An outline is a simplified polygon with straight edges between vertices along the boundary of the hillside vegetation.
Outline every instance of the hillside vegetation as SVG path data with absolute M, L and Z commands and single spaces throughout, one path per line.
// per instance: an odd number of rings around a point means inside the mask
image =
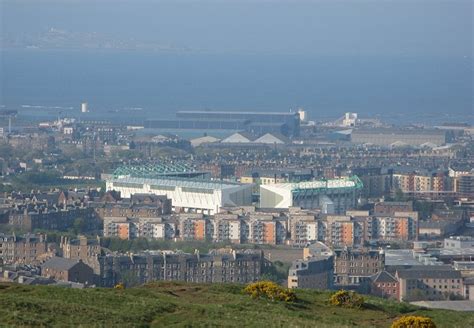
M 438 327 L 474 327 L 474 314 L 470 313 L 439 310 L 428 310 L 375 298 L 368 298 L 360 309 L 337 307 L 329 304 L 330 292 L 303 290 L 296 290 L 297 302 L 288 303 L 263 299 L 254 299 L 243 293 L 242 285 L 222 284 L 213 285 L 160 282 L 139 287 L 126 289 L 106 289 L 100 288 L 83 290 L 44 286 L 27 286 L 11 284 L 0 284 L 0 326 L 32 326 L 133 327 L 161 326 L 194 327 L 321 327 L 389 327 L 393 320 L 403 315 L 420 315 L 432 318 Z

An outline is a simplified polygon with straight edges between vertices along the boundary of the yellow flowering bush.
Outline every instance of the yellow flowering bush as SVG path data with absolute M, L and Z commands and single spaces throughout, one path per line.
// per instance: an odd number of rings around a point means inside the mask
M 360 308 L 364 303 L 364 298 L 360 295 L 352 291 L 340 290 L 331 295 L 330 300 L 329 300 L 331 305 L 333 305 L 351 308 Z
M 119 283 L 113 287 L 116 289 L 125 289 L 125 287 L 123 283 Z
M 244 289 L 244 293 L 249 295 L 253 298 L 265 298 L 269 299 L 273 301 L 278 301 L 291 302 L 296 301 L 296 296 L 294 292 L 288 289 L 284 288 L 273 282 L 269 281 L 260 281 L 247 285 Z
M 405 316 L 398 319 L 392 323 L 391 328 L 436 328 L 436 326 L 434 322 L 433 322 L 431 318 L 419 316 Z

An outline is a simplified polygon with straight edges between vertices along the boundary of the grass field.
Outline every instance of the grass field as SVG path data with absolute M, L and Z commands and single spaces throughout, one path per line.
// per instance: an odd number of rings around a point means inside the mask
M 302 290 L 297 291 L 299 302 L 288 304 L 259 299 L 254 299 L 242 294 L 242 285 L 219 284 L 213 285 L 161 282 L 124 290 L 99 288 L 82 290 L 43 286 L 28 286 L 9 284 L 0 284 L 0 326 L 28 326 L 32 327 L 49 326 L 100 327 L 146 327 L 150 326 L 203 327 L 389 327 L 394 319 L 404 314 L 412 314 L 428 316 L 434 320 L 438 327 L 474 327 L 474 313 L 419 309 L 413 306 L 372 298 L 366 299 L 366 303 L 362 309 L 346 309 L 328 305 L 329 292 Z

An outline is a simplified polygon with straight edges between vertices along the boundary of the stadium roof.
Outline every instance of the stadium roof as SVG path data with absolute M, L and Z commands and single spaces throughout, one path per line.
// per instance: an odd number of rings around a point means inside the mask
M 161 187 L 186 187 L 200 189 L 215 189 L 219 190 L 233 187 L 243 185 L 241 184 L 232 182 L 224 181 L 219 181 L 209 180 L 190 178 L 183 178 L 164 176 L 159 177 L 150 178 L 134 177 L 121 177 L 112 179 L 111 181 L 114 185 L 118 183 L 133 184 L 148 184 L 153 188 L 154 186 L 159 189 Z
M 363 185 L 360 179 L 356 175 L 348 178 L 332 179 L 326 179 L 311 181 L 307 181 L 295 183 L 286 183 L 276 184 L 270 185 L 278 188 L 287 189 L 296 192 L 304 190 L 317 190 L 338 189 L 345 188 L 362 189 Z
M 113 173 L 114 177 L 126 176 L 137 177 L 148 177 L 161 176 L 170 174 L 183 173 L 187 173 L 196 172 L 194 169 L 185 164 L 180 163 L 172 164 L 163 164 L 159 163 L 157 164 L 152 164 L 132 166 L 133 165 L 122 166 L 116 169 Z

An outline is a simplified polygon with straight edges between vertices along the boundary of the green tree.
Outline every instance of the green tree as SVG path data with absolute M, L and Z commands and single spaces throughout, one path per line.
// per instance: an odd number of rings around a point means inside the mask
M 76 234 L 82 233 L 86 231 L 86 227 L 87 227 L 85 220 L 83 218 L 79 217 L 80 218 L 76 218 L 73 223 L 73 232 Z
M 395 193 L 395 195 L 394 200 L 397 201 L 406 201 L 406 199 L 407 199 L 405 195 L 401 189 L 397 189 Z

